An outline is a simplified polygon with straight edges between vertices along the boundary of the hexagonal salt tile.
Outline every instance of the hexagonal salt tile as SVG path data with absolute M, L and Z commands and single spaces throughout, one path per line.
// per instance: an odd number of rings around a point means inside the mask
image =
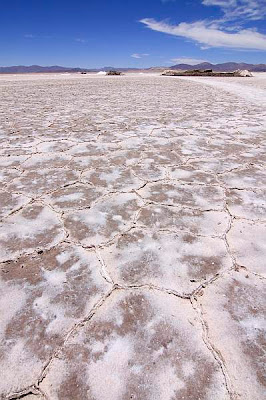
M 216 209 L 219 210 L 223 209 L 224 197 L 224 192 L 222 188 L 215 186 L 209 186 L 181 184 L 164 182 L 166 183 L 155 183 L 146 185 L 146 186 L 138 191 L 141 196 L 147 200 L 164 205 L 162 204 L 177 206 L 191 207 L 204 210 Z
M 231 250 L 236 260 L 237 264 L 244 266 L 256 272 L 265 276 L 266 272 L 265 256 L 266 252 L 266 243 L 265 239 L 266 235 L 266 223 L 256 223 L 244 220 L 234 220 L 231 228 L 227 235 L 228 242 Z
M 137 175 L 141 180 L 146 181 L 154 181 L 162 179 L 166 177 L 166 169 L 163 167 L 153 162 L 153 160 L 146 159 L 146 160 L 140 162 L 136 165 L 131 167 L 131 168 L 135 175 Z
M 194 209 L 163 206 L 157 205 L 148 205 L 150 206 L 143 207 L 140 212 L 137 221 L 137 225 L 145 227 L 151 230 L 163 230 L 182 231 L 197 235 L 221 236 L 226 233 L 229 226 L 230 219 L 228 213 L 221 211 L 203 211 Z
M 60 168 L 64 167 L 68 165 L 72 157 L 68 155 L 60 153 L 49 153 L 45 154 L 38 154 L 34 155 L 27 160 L 21 165 L 25 169 L 33 169 Z
M 80 242 L 85 246 L 95 246 L 103 244 L 110 241 L 117 235 L 128 229 L 132 223 L 137 212 L 143 204 L 143 203 L 136 194 L 129 193 L 110 196 L 106 198 L 104 198 L 90 209 L 70 212 L 64 215 L 64 225 L 70 234 L 70 238 L 76 242 Z
M 88 398 L 98 400 L 143 399 L 141 400 L 182 398 L 227 400 L 229 399 L 220 367 L 202 340 L 201 327 L 189 302 L 157 291 L 141 290 L 133 291 L 116 291 L 106 301 L 93 318 L 81 329 L 70 337 L 65 347 L 51 365 L 47 375 L 41 384 L 41 388 L 49 398 L 69 400 Z
M 111 165 L 107 164 L 105 166 L 90 170 L 87 171 L 82 174 L 82 182 L 91 183 L 97 187 L 102 187 L 109 191 L 128 191 L 138 189 L 144 182 L 134 175 L 131 169 L 123 166 L 117 165 Z
M 38 152 L 45 153 L 58 152 L 62 152 L 67 150 L 76 144 L 76 142 L 67 140 L 56 140 L 52 141 L 44 141 L 40 143 L 36 146 Z
M 176 165 L 180 164 L 184 162 L 184 159 L 174 152 L 171 145 L 170 147 L 166 146 L 165 147 L 159 146 L 159 147 L 149 150 L 144 151 L 142 155 L 142 160 L 144 163 L 147 159 L 148 160 L 152 161 L 155 165 L 161 166 Z
M 43 169 L 39 169 L 26 171 L 20 177 L 16 179 L 8 186 L 8 190 L 21 193 L 28 194 L 34 196 L 39 196 L 43 194 L 48 193 L 61 187 L 65 185 L 68 185 L 77 181 L 79 177 L 78 173 L 74 171 L 66 169 Z
M 215 174 L 204 171 L 201 171 L 192 167 L 192 166 L 187 165 L 189 166 L 175 167 L 170 167 L 169 170 L 169 175 L 171 179 L 174 179 L 182 181 L 186 183 L 193 183 L 209 185 L 209 184 L 216 185 L 218 184 L 217 178 Z
M 1 168 L 0 173 L 0 182 L 3 186 L 8 184 L 14 179 L 20 176 L 22 172 L 14 168 L 10 168 L 6 169 Z
M 265 334 L 266 330 L 265 321 L 265 286 L 263 281 L 241 270 L 214 282 L 205 289 L 203 296 L 198 299 L 202 306 L 204 319 L 208 326 L 208 334 L 209 340 L 215 347 L 217 351 L 221 354 L 231 381 L 232 390 L 235 394 L 235 398 L 246 400 L 262 400 L 265 396 L 265 377 L 263 374 L 263 364 L 265 364 L 265 355 L 263 351 L 263 346 L 265 346 Z
M 257 190 L 256 192 L 252 191 L 244 190 L 229 189 L 226 193 L 226 198 L 227 204 L 231 214 L 240 218 L 255 219 L 261 220 L 266 219 L 266 190 Z
M 50 248 L 60 242 L 64 237 L 63 227 L 56 214 L 49 207 L 36 203 L 25 206 L 22 211 L 6 218 L 0 225 L 0 261 L 4 261 L 17 257 L 21 254 L 41 249 Z
M 76 184 L 74 185 L 59 189 L 55 191 L 46 197 L 47 201 L 54 207 L 59 210 L 64 210 L 79 209 L 88 208 L 98 199 L 104 194 L 104 190 L 97 187 L 84 184 Z
M 252 165 L 252 166 L 227 173 L 220 176 L 220 180 L 224 183 L 225 186 L 229 188 L 250 189 L 254 188 L 261 189 L 266 188 L 266 175 L 265 168 L 260 167 Z
M 218 238 L 204 237 L 198 237 L 194 235 L 183 233 L 150 232 L 145 230 L 133 229 L 116 240 L 114 244 L 101 250 L 101 253 L 107 267 L 114 281 L 121 284 L 134 285 L 150 284 L 174 290 L 179 293 L 185 295 L 193 292 L 200 284 L 214 276 L 222 270 L 232 267 L 232 261 L 227 251 L 224 241 Z
M 217 174 L 225 173 L 225 172 L 234 168 L 241 168 L 243 165 L 240 160 L 235 158 L 221 157 L 217 157 L 215 158 L 208 156 L 209 152 L 208 146 L 206 146 L 206 153 L 208 153 L 204 156 L 209 158 L 201 158 L 194 160 L 189 161 L 188 165 L 191 165 L 193 169 L 204 171 L 208 172 L 212 174 Z
M 36 382 L 46 364 L 56 349 L 61 346 L 68 332 L 78 321 L 87 316 L 92 308 L 111 287 L 100 275 L 100 264 L 94 252 L 88 252 L 81 248 L 67 245 L 60 245 L 53 249 L 33 256 L 24 256 L 15 261 L 0 265 L 1 274 L 0 289 L 0 314 L 1 318 L 0 339 L 1 343 L 0 358 L 1 379 L 0 384 L 0 394 L 5 395 L 22 390 Z
M 29 158 L 29 156 L 23 155 L 19 155 L 17 156 L 1 156 L 0 159 L 0 166 L 1 168 L 5 168 L 20 167 L 23 162 Z
M 27 204 L 30 200 L 30 199 L 22 195 L 17 194 L 4 191 L 0 191 L 0 219 L 1 219 L 18 210 L 23 206 Z

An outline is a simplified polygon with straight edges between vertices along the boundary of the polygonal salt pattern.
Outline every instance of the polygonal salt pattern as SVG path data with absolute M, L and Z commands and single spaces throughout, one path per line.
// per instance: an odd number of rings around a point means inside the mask
M 198 399 L 207 400 L 260 400 L 264 398 L 262 369 L 263 321 L 263 289 L 265 270 L 265 153 L 265 77 L 261 74 L 251 78 L 212 78 L 208 79 L 164 77 L 149 73 L 110 77 L 90 74 L 0 75 L 1 104 L 0 125 L 0 315 L 0 397 L 4 399 L 23 398 L 27 400 L 121 399 L 164 400 Z
M 2 307 L 0 312 L 1 318 L 1 357 L 0 365 L 1 373 L 0 392 L 7 395 L 13 392 L 18 392 L 31 385 L 33 381 L 37 380 L 46 364 L 55 351 L 62 345 L 65 337 L 75 323 L 87 316 L 92 308 L 111 287 L 102 277 L 100 271 L 100 263 L 95 252 L 86 252 L 83 248 L 67 245 L 61 245 L 49 251 L 44 250 L 35 255 L 23 256 L 15 260 L 1 265 L 0 300 Z M 77 294 L 83 292 L 82 300 Z
M 136 290 L 138 291 L 120 291 L 110 297 L 88 324 L 71 336 L 65 348 L 53 362 L 41 386 L 42 390 L 51 398 L 62 400 L 77 398 L 92 398 L 96 400 L 117 400 L 122 398 L 141 399 L 201 398 L 206 400 L 212 398 L 223 400 L 229 399 L 226 389 L 224 378 L 218 363 L 210 353 L 202 340 L 202 330 L 196 315 L 189 303 L 184 300 L 155 291 Z
M 215 282 L 207 288 L 205 294 L 199 298 L 203 311 L 203 316 L 207 324 L 210 341 L 215 344 L 216 349 L 223 357 L 227 372 L 230 378 L 230 382 L 231 390 L 235 398 L 260 400 L 265 397 L 265 354 L 263 350 L 265 343 L 266 336 L 265 315 L 265 285 L 263 280 L 258 279 L 251 274 L 241 269 L 241 270 L 226 276 L 221 280 Z

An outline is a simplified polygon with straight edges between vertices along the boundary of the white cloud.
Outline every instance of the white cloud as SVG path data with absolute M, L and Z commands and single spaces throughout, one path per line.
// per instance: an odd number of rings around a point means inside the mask
M 258 32 L 256 29 L 243 29 L 244 22 L 264 19 L 266 15 L 266 0 L 199 0 L 205 6 L 219 7 L 223 14 L 221 18 L 214 20 L 201 20 L 190 23 L 182 22 L 177 25 L 172 25 L 164 21 L 159 21 L 149 18 L 145 18 L 140 21 L 152 30 L 161 32 L 176 36 L 183 37 L 192 40 L 201 45 L 201 49 L 206 49 L 210 47 L 221 47 L 239 49 L 266 50 L 266 35 Z
M 238 49 L 247 49 L 266 50 L 266 35 L 260 33 L 251 29 L 243 29 L 236 32 L 232 32 L 224 31 L 215 24 L 208 21 L 199 21 L 192 23 L 187 23 L 183 22 L 177 25 L 170 25 L 169 23 L 162 21 L 157 21 L 153 19 L 145 18 L 140 21 L 152 30 L 190 39 L 204 46 L 202 48 L 211 47 L 224 47 Z
M 74 40 L 80 43 L 87 43 L 88 41 L 88 40 L 80 38 L 77 38 Z
M 137 53 L 135 53 L 130 56 L 133 58 L 139 59 L 142 58 L 146 56 L 149 56 L 149 54 L 145 53 L 141 54 Z
M 202 59 L 198 59 L 183 57 L 179 58 L 173 58 L 171 61 L 177 64 L 183 64 L 196 65 L 205 62 L 209 62 L 207 61 Z
M 224 15 L 224 20 L 246 19 L 251 20 L 258 20 L 263 19 L 266 15 L 266 0 L 202 0 L 202 4 L 206 6 L 216 6 L 221 8 Z
M 32 38 L 37 39 L 50 39 L 53 37 L 49 35 L 38 35 L 28 34 L 24 34 L 24 37 L 27 38 L 34 39 Z

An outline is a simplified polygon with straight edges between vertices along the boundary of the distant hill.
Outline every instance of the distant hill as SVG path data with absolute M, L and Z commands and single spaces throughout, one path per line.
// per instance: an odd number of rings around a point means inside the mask
M 0 73 L 37 73 L 58 72 L 76 72 L 89 71 L 93 72 L 95 70 L 90 70 L 82 68 L 63 67 L 61 66 L 46 66 L 32 65 L 30 66 L 18 66 L 0 67 Z
M 33 65 L 29 66 L 16 66 L 0 67 L 0 74 L 9 74 L 32 73 L 55 73 L 62 72 L 60 73 L 69 72 L 97 72 L 101 70 L 105 71 L 114 70 L 124 71 L 135 70 L 139 70 L 136 68 L 123 68 L 105 67 L 98 69 L 90 69 L 82 68 L 74 67 L 76 68 L 71 67 L 55 66 L 46 66 Z
M 99 67 L 98 71 L 116 71 L 114 70 L 123 71 L 138 71 L 141 69 L 137 68 L 130 68 L 120 67 L 122 68 L 117 67 L 107 66 L 108 67 L 104 66 L 106 67 L 100 68 Z
M 240 63 L 230 62 L 218 64 L 213 64 L 206 62 L 195 65 L 192 66 L 188 64 L 178 64 L 171 67 L 169 68 L 172 69 L 188 70 L 201 69 L 212 69 L 213 71 L 222 72 L 227 72 L 234 71 L 238 69 L 245 70 L 249 70 L 255 72 L 266 72 L 266 64 L 254 64 Z
M 97 72 L 101 70 L 106 71 L 110 70 L 129 71 L 144 71 L 159 72 L 165 69 L 183 70 L 204 69 L 212 69 L 213 71 L 222 72 L 234 71 L 238 69 L 246 69 L 255 72 L 266 72 L 266 64 L 257 64 L 237 63 L 231 62 L 219 64 L 213 64 L 205 62 L 195 65 L 183 64 L 179 64 L 169 67 L 153 67 L 145 69 L 141 68 L 116 68 L 109 66 L 97 69 L 86 69 L 86 68 L 55 66 L 41 66 L 37 65 L 25 66 L 16 66 L 0 67 L 0 74 L 9 74 L 32 73 L 48 73 L 81 72 Z

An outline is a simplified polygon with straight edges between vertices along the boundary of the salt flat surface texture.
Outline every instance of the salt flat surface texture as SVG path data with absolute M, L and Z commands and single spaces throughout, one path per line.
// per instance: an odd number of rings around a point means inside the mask
M 0 115 L 0 252 L 1 270 L 0 293 L 0 391 L 2 399 L 49 400 L 261 400 L 266 397 L 264 365 L 265 323 L 266 197 L 265 139 L 266 129 L 266 74 L 258 74 L 253 78 L 176 78 L 147 74 L 116 77 L 70 74 L 0 75 L 1 108 Z

